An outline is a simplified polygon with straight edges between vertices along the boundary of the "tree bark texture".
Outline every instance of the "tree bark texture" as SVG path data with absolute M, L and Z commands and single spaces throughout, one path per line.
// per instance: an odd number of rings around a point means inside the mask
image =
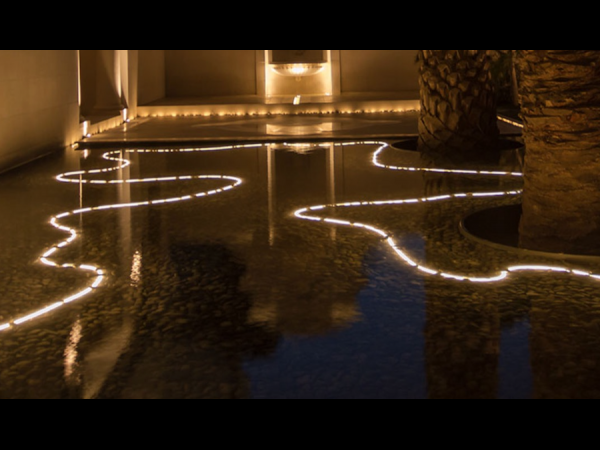
M 492 75 L 492 66 L 497 51 L 483 50 L 422 50 L 419 52 L 421 96 L 420 138 L 419 145 L 421 151 L 435 154 L 447 157 L 481 155 L 494 152 L 499 133 L 497 121 L 497 99 L 495 85 Z
M 527 150 L 525 164 L 524 213 L 521 224 L 521 245 L 526 248 L 550 252 L 600 255 L 600 50 L 518 50 L 518 64 L 521 74 L 521 100 Z

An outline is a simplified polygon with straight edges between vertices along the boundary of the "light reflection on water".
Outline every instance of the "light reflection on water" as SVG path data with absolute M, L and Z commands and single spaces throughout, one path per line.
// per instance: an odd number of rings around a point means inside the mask
M 16 219 L 3 224 L 5 253 L 0 274 L 6 280 L 0 312 L 3 320 L 20 317 L 81 286 L 86 277 L 55 272 L 30 264 L 40 249 L 57 242 L 55 233 L 42 229 L 46 219 L 57 211 L 74 211 L 88 205 L 129 204 L 139 206 L 78 216 L 71 224 L 83 236 L 60 256 L 79 265 L 91 261 L 106 270 L 107 285 L 82 302 L 1 337 L 0 397 L 173 398 L 286 397 L 415 398 L 426 397 L 597 396 L 600 391 L 593 375 L 600 359 L 589 344 L 599 338 L 581 311 L 594 318 L 596 285 L 589 279 L 592 268 L 549 276 L 545 273 L 519 274 L 489 288 L 421 274 L 399 260 L 382 239 L 339 224 L 364 223 L 397 237 L 405 254 L 441 273 L 488 274 L 510 267 L 540 270 L 541 261 L 528 261 L 465 241 L 455 227 L 461 217 L 484 206 L 514 203 L 516 198 L 471 197 L 459 203 L 443 201 L 464 192 L 515 192 L 520 188 L 518 176 L 499 177 L 498 171 L 515 174 L 514 167 L 485 167 L 491 177 L 477 178 L 468 173 L 397 171 L 401 167 L 421 167 L 415 154 L 392 151 L 379 166 L 371 164 L 376 147 L 372 144 L 292 146 L 286 149 L 263 146 L 219 152 L 123 152 L 132 163 L 113 178 L 98 178 L 82 186 L 82 200 L 77 189 L 51 184 L 50 175 L 111 167 L 95 153 L 85 161 L 72 151 L 3 178 L 0 187 L 8 194 L 0 204 L 3 214 Z M 299 221 L 292 212 L 312 206 L 374 201 L 380 201 L 376 208 L 351 206 L 325 224 Z M 532 360 L 527 362 L 528 339 L 508 340 L 506 331 L 518 323 L 527 323 L 532 310 L 541 326 L 532 325 Z M 583 324 L 578 333 L 565 333 L 553 323 L 555 311 L 565 311 L 572 322 Z M 196 177 L 201 173 L 244 179 L 244 186 L 222 193 L 222 180 Z M 399 209 L 395 199 L 437 199 Z M 546 374 L 544 362 L 564 360 L 565 365 Z M 222 194 L 187 202 L 191 192 Z M 560 338 L 545 342 L 544 330 L 552 330 Z M 580 384 L 556 382 L 577 375 Z M 154 182 L 129 183 L 125 180 L 149 180 Z

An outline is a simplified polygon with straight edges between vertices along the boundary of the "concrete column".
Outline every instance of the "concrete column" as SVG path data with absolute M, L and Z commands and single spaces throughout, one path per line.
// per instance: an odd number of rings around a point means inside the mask
M 141 106 L 166 97 L 166 77 L 165 50 L 140 50 L 138 53 L 137 83 L 138 87 L 138 98 L 137 102 Z
M 123 107 L 122 101 L 121 70 L 120 50 L 97 50 L 96 68 L 97 72 L 96 85 L 96 99 L 95 110 L 111 110 L 120 111 Z
M 263 50 L 256 50 L 256 73 L 257 87 L 256 92 L 259 97 L 266 97 L 267 88 L 266 85 L 266 61 L 267 51 Z
M 331 94 L 338 97 L 341 93 L 341 57 L 340 50 L 329 50 L 330 54 L 330 60 L 332 76 L 332 90 Z
M 126 72 L 126 82 L 124 82 L 124 101 L 125 105 L 128 109 L 128 119 L 133 119 L 137 117 L 138 99 L 138 94 L 139 88 L 138 84 L 139 74 L 139 50 L 123 50 L 121 54 L 126 54 L 127 71 Z

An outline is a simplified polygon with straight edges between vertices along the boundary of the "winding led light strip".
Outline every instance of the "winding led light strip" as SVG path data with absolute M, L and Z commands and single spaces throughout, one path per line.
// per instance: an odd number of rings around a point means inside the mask
M 57 176 L 57 180 L 64 183 L 85 184 L 117 185 L 141 183 L 156 183 L 197 180 L 219 180 L 231 182 L 224 187 L 217 189 L 184 196 L 165 199 L 123 204 L 115 204 L 84 208 L 58 214 L 50 219 L 50 225 L 71 236 L 47 250 L 39 259 L 40 263 L 53 268 L 70 269 L 93 273 L 95 277 L 93 283 L 82 290 L 62 300 L 24 316 L 0 325 L 0 332 L 8 330 L 39 318 L 88 296 L 101 286 L 106 276 L 102 269 L 93 265 L 58 264 L 53 258 L 58 252 L 73 243 L 79 237 L 76 229 L 61 225 L 60 220 L 73 216 L 114 209 L 130 208 L 177 203 L 220 194 L 236 188 L 242 184 L 243 180 L 237 177 L 222 175 L 196 175 L 169 177 L 136 179 L 118 180 L 91 180 L 84 177 L 118 171 L 131 165 L 131 161 L 119 157 L 121 151 L 112 151 L 102 155 L 105 160 L 118 163 L 115 167 L 65 173 Z M 184 153 L 222 151 L 246 148 L 260 148 L 263 144 L 231 146 L 196 149 L 166 150 L 128 150 L 124 153 Z
M 59 264 L 51 258 L 61 250 L 73 243 L 78 237 L 77 230 L 60 224 L 61 220 L 70 217 L 100 211 L 177 203 L 220 194 L 239 187 L 243 182 L 240 178 L 223 175 L 195 175 L 136 179 L 114 180 L 88 179 L 89 175 L 99 175 L 118 171 L 131 165 L 130 161 L 120 157 L 121 153 L 182 153 L 227 151 L 237 149 L 259 148 L 270 144 L 253 144 L 247 145 L 180 149 L 111 151 L 102 156 L 105 160 L 117 163 L 114 167 L 65 173 L 56 177 L 59 182 L 77 184 L 117 185 L 143 183 L 158 183 L 197 180 L 223 180 L 231 183 L 222 188 L 179 197 L 122 204 L 114 204 L 83 208 L 59 214 L 51 218 L 50 225 L 71 236 L 44 252 L 39 261 L 46 266 L 63 269 L 71 269 L 94 274 L 94 282 L 82 290 L 62 300 L 24 316 L 0 325 L 0 333 L 41 317 L 84 298 L 90 295 L 102 285 L 106 276 L 102 269 L 93 265 Z M 479 283 L 492 283 L 507 279 L 511 273 L 526 272 L 545 272 L 560 273 L 600 280 L 600 274 L 595 274 L 588 271 L 541 265 L 512 266 L 494 276 L 475 277 L 449 273 L 420 264 L 405 251 L 388 232 L 371 225 L 328 217 L 319 217 L 311 213 L 331 209 L 371 206 L 410 205 L 473 198 L 516 196 L 521 194 L 522 190 L 510 191 L 461 193 L 410 199 L 353 202 L 314 206 L 297 210 L 294 215 L 299 219 L 329 224 L 363 229 L 380 237 L 405 264 L 425 274 L 451 280 Z M 378 141 L 362 141 L 348 143 L 334 144 L 338 146 L 377 145 L 379 149 L 374 153 L 372 162 L 377 167 L 388 170 L 486 176 L 522 177 L 521 173 L 513 172 L 458 170 L 394 166 L 382 164 L 379 159 L 381 155 L 391 145 Z
M 428 168 L 404 167 L 385 165 L 379 162 L 380 155 L 390 146 L 388 144 L 378 143 L 376 145 L 383 144 L 381 148 L 376 151 L 373 157 L 373 164 L 377 167 L 389 170 L 416 172 L 438 173 L 443 174 L 472 175 L 500 176 L 515 177 L 522 178 L 524 173 L 516 172 L 499 171 L 469 170 L 450 169 Z
M 409 205 L 474 198 L 499 197 L 517 196 L 522 194 L 523 190 L 514 190 L 512 191 L 461 193 L 438 196 L 408 199 L 339 203 L 335 204 L 314 206 L 297 210 L 294 214 L 298 219 L 341 226 L 363 229 L 380 237 L 405 264 L 425 274 L 451 280 L 478 283 L 493 283 L 507 279 L 511 273 L 526 272 L 545 272 L 569 274 L 575 276 L 600 280 L 600 274 L 594 274 L 589 271 L 542 265 L 530 265 L 512 266 L 495 275 L 478 277 L 449 273 L 421 264 L 408 254 L 406 250 L 400 247 L 394 238 L 386 231 L 367 224 L 314 215 L 312 213 L 331 209 L 373 206 Z M 338 146 L 371 145 L 378 145 L 379 149 L 374 153 L 372 162 L 377 167 L 389 170 L 416 172 L 432 172 L 446 174 L 453 174 L 487 176 L 523 177 L 522 173 L 513 172 L 436 169 L 413 167 L 390 166 L 380 163 L 381 154 L 391 146 L 387 143 L 375 141 L 365 141 L 340 144 Z
M 509 124 L 518 128 L 524 129 L 525 128 L 523 124 L 523 123 L 508 118 L 503 116 L 498 116 L 498 119 L 503 122 Z

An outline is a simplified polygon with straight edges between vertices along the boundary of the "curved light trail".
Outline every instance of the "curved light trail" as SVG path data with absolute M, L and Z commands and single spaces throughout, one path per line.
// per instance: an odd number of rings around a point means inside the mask
M 400 246 L 395 238 L 387 231 L 365 223 L 347 221 L 315 214 L 323 211 L 343 208 L 389 206 L 409 205 L 476 198 L 520 196 L 523 190 L 510 190 L 512 191 L 459 193 L 438 196 L 392 200 L 352 202 L 313 206 L 297 210 L 294 214 L 299 219 L 339 226 L 363 229 L 383 239 L 402 262 L 418 271 L 430 276 L 435 276 L 451 280 L 476 283 L 492 283 L 502 281 L 509 278 L 510 274 L 521 272 L 538 272 L 570 274 L 574 276 L 589 278 L 600 281 L 600 274 L 596 274 L 589 271 L 556 266 L 538 265 L 528 265 L 510 266 L 496 274 L 475 277 L 469 275 L 446 272 L 419 262 Z M 373 154 L 372 164 L 381 169 L 411 172 L 431 172 L 443 174 L 478 176 L 498 176 L 522 178 L 523 174 L 519 172 L 493 171 L 459 170 L 402 166 L 392 166 L 381 163 L 380 158 L 383 152 L 391 146 L 387 143 L 378 141 L 366 141 L 343 144 L 339 146 L 366 145 L 376 145 L 380 147 Z
M 69 237 L 47 249 L 39 259 L 40 263 L 53 268 L 78 271 L 92 274 L 93 281 L 82 290 L 54 303 L 0 325 L 0 332 L 9 330 L 39 318 L 89 296 L 102 286 L 106 279 L 105 271 L 96 265 L 86 264 L 59 263 L 54 259 L 60 252 L 77 240 L 79 236 L 76 229 L 62 224 L 61 221 L 70 217 L 102 211 L 151 206 L 178 203 L 221 194 L 239 187 L 243 182 L 241 178 L 224 175 L 194 175 L 150 178 L 106 180 L 92 177 L 119 171 L 131 165 L 129 160 L 121 157 L 121 153 L 130 154 L 185 153 L 227 151 L 238 149 L 259 148 L 270 144 L 255 144 L 202 148 L 151 150 L 137 150 L 111 151 L 104 154 L 103 159 L 117 164 L 108 168 L 68 172 L 55 177 L 60 182 L 81 185 L 116 185 L 148 183 L 161 183 L 200 180 L 220 180 L 228 183 L 221 188 L 178 197 L 129 203 L 121 203 L 82 208 L 58 214 L 50 218 L 51 226 L 69 235 Z M 518 196 L 522 194 L 522 189 L 510 191 L 458 193 L 428 197 L 373 201 L 352 202 L 318 205 L 297 210 L 294 214 L 298 219 L 331 225 L 349 227 L 362 229 L 381 238 L 404 264 L 428 276 L 435 276 L 450 280 L 477 283 L 493 283 L 507 279 L 512 273 L 531 272 L 560 273 L 594 279 L 600 281 L 600 275 L 584 270 L 542 265 L 530 265 L 510 266 L 496 274 L 476 276 L 446 272 L 419 262 L 407 252 L 389 232 L 369 224 L 349 221 L 315 214 L 330 210 L 344 208 L 411 205 L 464 199 Z M 380 169 L 410 172 L 426 172 L 475 176 L 498 176 L 520 178 L 524 175 L 518 172 L 463 170 L 386 165 L 380 162 L 381 155 L 391 145 L 380 141 L 359 141 L 354 142 L 334 144 L 339 147 L 366 145 L 378 146 L 372 157 L 372 164 Z
M 34 320 L 89 296 L 102 285 L 106 277 L 105 271 L 96 265 L 88 264 L 78 265 L 70 263 L 60 264 L 54 259 L 59 252 L 69 246 L 78 239 L 79 235 L 76 229 L 62 224 L 62 220 L 71 217 L 101 211 L 169 204 L 187 201 L 220 194 L 234 189 L 242 184 L 243 180 L 237 177 L 222 175 L 194 175 L 170 177 L 117 180 L 108 180 L 90 179 L 89 176 L 111 173 L 125 168 L 131 165 L 130 161 L 121 157 L 121 153 L 183 153 L 225 151 L 246 148 L 260 148 L 263 144 L 243 145 L 194 149 L 162 150 L 140 150 L 112 151 L 103 155 L 103 159 L 116 163 L 114 167 L 64 173 L 56 177 L 59 182 L 77 184 L 106 185 L 116 185 L 146 183 L 159 183 L 198 180 L 218 180 L 230 182 L 223 187 L 216 189 L 179 197 L 122 204 L 112 204 L 78 209 L 58 214 L 50 219 L 51 226 L 69 235 L 69 237 L 46 250 L 39 259 L 40 263 L 53 268 L 78 271 L 93 274 L 93 282 L 80 291 L 52 304 L 0 325 L 0 332 L 9 330 Z

